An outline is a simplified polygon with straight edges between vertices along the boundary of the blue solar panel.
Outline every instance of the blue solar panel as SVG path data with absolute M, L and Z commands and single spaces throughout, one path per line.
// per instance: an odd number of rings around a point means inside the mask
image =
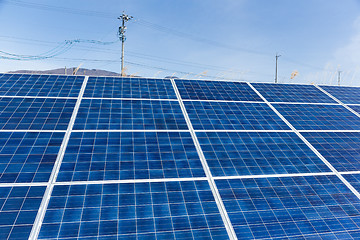
M 12 133 L 8 132 L 2 132 L 0 135 L 0 183 L 41 182 L 46 182 L 48 181 L 58 154 L 63 139 L 64 133 L 48 133 L 44 132 L 40 133 L 36 132 L 16 132 Z
M 62 239 L 66 238 L 87 239 L 185 239 L 229 239 L 209 186 L 206 181 L 190 181 L 188 182 L 174 182 L 110 184 L 61 186 L 55 186 L 49 204 L 38 239 Z
M 204 172 L 190 133 L 184 132 L 135 132 L 137 133 L 127 132 L 122 133 L 116 132 L 104 132 L 96 133 L 90 132 L 82 133 L 78 132 L 71 135 L 58 177 L 56 181 L 81 181 L 129 179 L 140 179 L 196 177 L 205 177 Z
M 348 110 L 344 107 L 340 105 L 321 105 L 299 104 L 272 104 L 297 130 L 360 130 L 360 118 L 355 115 Z
M 246 101 L 263 101 L 246 83 L 240 82 L 213 81 L 206 81 L 184 80 L 176 80 L 176 84 L 179 91 L 181 95 L 182 99 L 203 100 L 223 100 Z
M 159 99 L 177 99 L 176 95 L 170 80 L 161 79 L 131 78 L 102 77 L 101 77 L 89 77 L 89 79 L 84 93 L 84 97 L 109 98 L 136 98 Z
M 308 177 L 277 178 L 217 180 L 216 183 L 235 231 L 239 239 L 272 239 L 276 238 L 289 239 L 360 239 L 360 200 L 335 176 L 310 176 Z
M 358 87 L 348 87 L 330 86 L 319 86 L 323 89 L 342 102 L 346 104 L 360 104 L 360 88 Z
M 360 192 L 360 174 L 343 174 L 342 176 L 359 192 Z
M 60 99 L 38 98 L 16 98 L 4 97 L 0 99 L 0 129 L 5 130 L 66 130 L 75 106 L 76 100 L 72 99 Z
M 274 174 L 301 173 L 318 172 L 330 172 L 330 170 L 306 145 L 295 133 L 281 132 L 282 133 L 266 132 L 253 133 L 239 132 L 199 132 L 197 136 L 202 149 L 213 176 L 232 176 Z
M 335 103 L 337 102 L 318 89 L 312 85 L 305 85 L 283 84 L 277 84 L 255 83 L 251 84 L 259 91 L 262 96 L 266 98 L 267 101 L 272 102 L 294 102 L 315 103 Z
M 186 101 L 184 104 L 190 119 L 195 130 L 270 130 L 288 130 L 290 129 L 276 114 L 273 110 L 264 103 L 219 102 Z
M 58 97 L 77 97 L 80 91 L 80 89 L 84 80 L 84 76 L 71 76 L 49 75 L 39 75 L 17 74 L 0 74 L 0 96 L 35 96 Z
M 350 105 L 349 107 L 358 113 L 360 113 L 360 106 Z
M 354 133 L 348 132 L 344 133 L 338 132 L 324 132 L 322 133 L 311 132 L 307 133 L 303 133 L 303 135 L 324 157 L 339 171 L 356 171 L 360 170 L 360 133 Z
M 75 130 L 89 130 L 100 129 L 104 130 L 125 129 L 144 129 L 148 130 L 161 129 L 171 129 L 175 130 L 188 129 L 179 104 L 177 101 L 137 100 L 119 100 L 97 99 L 83 99 L 78 112 L 74 127 Z
M 46 187 L 40 186 L 33 186 L 31 187 L 28 186 L 24 187 L 0 187 L 0 239 L 28 239 L 35 219 L 42 200 L 43 195 L 45 191 Z

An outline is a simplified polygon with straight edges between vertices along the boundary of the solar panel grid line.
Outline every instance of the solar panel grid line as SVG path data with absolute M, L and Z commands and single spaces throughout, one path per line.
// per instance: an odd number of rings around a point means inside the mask
M 257 175 L 248 175 L 230 176 L 214 176 L 213 178 L 214 180 L 229 179 L 248 179 L 267 178 L 278 178 L 295 177 L 302 176 L 300 177 L 307 176 L 323 176 L 336 175 L 336 173 L 332 172 L 328 171 L 330 172 L 309 173 L 298 173 L 280 174 L 275 174 Z
M 350 133 L 355 132 L 353 133 L 360 132 L 360 130 L 297 130 L 298 132 L 303 133 L 307 132 L 311 133 L 312 132 L 329 133 L 333 132 L 336 133 L 336 132 L 340 133 L 345 132 Z
M 89 100 L 93 99 L 104 100 L 144 100 L 155 101 L 153 100 L 162 101 L 175 101 L 176 103 L 177 99 L 164 99 L 160 98 L 160 99 L 142 98 L 129 98 L 131 97 L 127 98 L 123 97 L 124 98 L 118 98 L 114 97 L 116 98 L 102 97 L 84 97 L 81 99 Z
M 104 180 L 84 181 L 64 181 L 62 182 L 58 181 L 52 184 L 55 185 L 82 185 L 89 184 L 87 185 L 98 184 L 113 184 L 134 183 L 150 183 L 171 182 L 176 182 L 197 181 L 203 181 L 208 179 L 205 177 L 192 177 L 190 178 L 165 178 L 145 179 L 134 179 L 114 180 Z
M 321 86 L 315 85 L 315 87 L 316 87 L 324 93 L 330 97 L 341 105 L 354 114 L 360 118 L 360 114 L 351 108 L 335 97 L 329 93 L 325 90 L 320 87 Z
M 240 132 L 238 133 L 245 132 L 250 132 L 248 133 L 255 132 L 253 133 L 258 132 L 265 132 L 263 133 L 269 132 L 267 133 L 276 132 L 276 133 L 283 132 L 294 132 L 291 130 L 235 130 L 233 129 L 225 130 L 221 129 L 217 130 L 210 129 L 212 130 L 195 130 L 193 131 L 197 133 L 206 132 Z
M 20 130 L 12 130 L 2 129 L 1 131 L 0 129 L 0 133 L 3 132 L 3 133 L 10 132 L 38 132 L 42 133 L 40 132 L 47 133 L 63 133 L 67 131 L 65 130 L 36 130 L 32 129 Z
M 23 182 L 25 183 L 0 183 L 0 189 L 1 187 L 5 187 L 22 186 L 47 186 L 48 184 L 48 182 L 33 182 L 29 183 Z
M 343 175 L 354 174 L 360 174 L 360 171 L 340 171 L 339 173 Z
M 34 98 L 41 99 L 45 98 L 46 99 L 72 99 L 76 100 L 78 98 L 76 97 L 55 97 L 39 96 L 27 96 L 15 95 L 17 96 L 13 95 L 0 95 L 0 98 L 6 97 L 17 98 L 28 98 L 32 99 Z
M 270 102 L 268 103 L 275 104 L 285 104 L 300 105 L 306 104 L 309 105 L 322 105 L 327 106 L 338 105 L 340 104 L 334 103 L 321 103 L 305 102 Z
M 71 116 L 69 124 L 62 143 L 55 163 L 47 187 L 37 215 L 30 234 L 29 239 L 33 240 L 37 239 L 41 228 L 42 222 L 44 218 L 54 185 L 53 183 L 56 182 L 56 178 L 60 168 L 62 160 L 64 156 L 67 145 L 70 138 L 71 131 L 75 122 L 76 116 L 78 112 L 80 106 L 87 82 L 89 77 L 85 77 L 78 96 L 76 104 L 73 110 L 72 116 Z
M 201 99 L 184 99 L 183 102 L 216 102 L 233 103 L 265 103 L 261 101 L 244 101 L 228 100 L 217 100 Z
M 288 122 L 272 105 L 249 83 L 248 83 L 261 98 L 266 102 L 281 119 L 289 126 L 314 153 L 330 168 L 332 172 L 334 172 L 337 177 L 357 196 L 360 200 L 360 193 L 343 177 L 321 153 L 304 137 L 301 133 L 297 131 L 297 129 Z
M 72 130 L 73 133 L 80 132 L 96 132 L 94 133 L 101 132 L 120 132 L 118 133 L 125 132 L 142 132 L 155 132 L 159 133 L 164 132 L 190 132 L 190 130 L 183 130 L 185 129 L 176 130 L 168 129 L 170 130 L 156 129 L 146 129 L 142 130 L 136 129 L 121 129 L 115 130 L 117 129 L 112 129 L 106 130 L 99 129 L 95 130 Z
M 216 184 L 212 176 L 209 166 L 208 166 L 200 145 L 196 135 L 190 119 L 188 115 L 180 93 L 178 89 L 174 79 L 170 79 L 172 84 L 178 100 L 183 114 L 191 134 L 194 143 L 201 161 L 204 170 L 207 177 L 208 182 L 217 205 L 222 219 L 230 239 L 237 239 L 237 237 L 233 227 L 222 200 L 219 192 L 216 186 Z

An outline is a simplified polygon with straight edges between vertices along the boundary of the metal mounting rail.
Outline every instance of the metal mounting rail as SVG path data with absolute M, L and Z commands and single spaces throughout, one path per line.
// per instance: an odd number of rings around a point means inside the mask
M 205 173 L 212 192 L 217 205 L 221 216 L 230 239 L 233 240 L 237 239 L 237 237 L 224 205 L 211 172 L 204 155 L 194 130 L 190 119 L 188 115 L 180 94 L 177 87 L 174 79 L 171 79 L 171 82 L 175 91 L 177 97 L 188 127 L 197 151 Z
M 70 120 L 64 137 L 56 160 L 51 174 L 48 182 L 47 187 L 45 192 L 34 223 L 32 230 L 30 234 L 29 239 L 36 240 L 38 237 L 42 224 L 47 208 L 57 176 L 64 156 L 67 145 L 69 141 L 71 132 L 76 118 L 84 92 L 89 77 L 87 75 L 84 79 L 79 95 Z

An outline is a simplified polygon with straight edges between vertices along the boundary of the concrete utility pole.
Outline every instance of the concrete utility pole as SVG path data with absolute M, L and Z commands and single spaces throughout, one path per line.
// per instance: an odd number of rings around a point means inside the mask
M 125 75 L 124 70 L 124 43 L 126 39 L 125 34 L 126 28 L 125 23 L 132 19 L 134 17 L 126 15 L 124 12 L 123 12 L 121 16 L 117 18 L 120 20 L 122 20 L 122 26 L 119 27 L 119 39 L 120 39 L 122 43 L 121 58 L 121 76 L 123 76 Z
M 338 86 L 340 86 L 341 74 L 342 71 L 338 71 Z
M 277 75 L 279 74 L 277 74 L 278 70 L 278 59 L 281 55 L 276 54 L 275 58 L 276 56 L 276 61 L 275 76 L 275 83 L 278 83 Z

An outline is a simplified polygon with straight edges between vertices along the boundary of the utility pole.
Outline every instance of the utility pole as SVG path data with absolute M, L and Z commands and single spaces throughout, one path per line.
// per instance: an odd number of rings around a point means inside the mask
M 340 86 L 341 74 L 342 71 L 338 71 L 338 86 Z
M 276 61 L 275 76 L 275 83 L 278 83 L 277 75 L 279 74 L 277 74 L 278 70 L 278 59 L 281 55 L 276 54 L 275 58 L 276 56 Z
M 121 58 L 121 76 L 123 76 L 125 75 L 124 70 L 124 43 L 126 39 L 125 34 L 126 28 L 125 23 L 132 19 L 134 17 L 126 15 L 124 12 L 123 12 L 121 16 L 117 18 L 120 20 L 122 20 L 122 26 L 119 27 L 119 39 L 120 39 L 122 43 Z

